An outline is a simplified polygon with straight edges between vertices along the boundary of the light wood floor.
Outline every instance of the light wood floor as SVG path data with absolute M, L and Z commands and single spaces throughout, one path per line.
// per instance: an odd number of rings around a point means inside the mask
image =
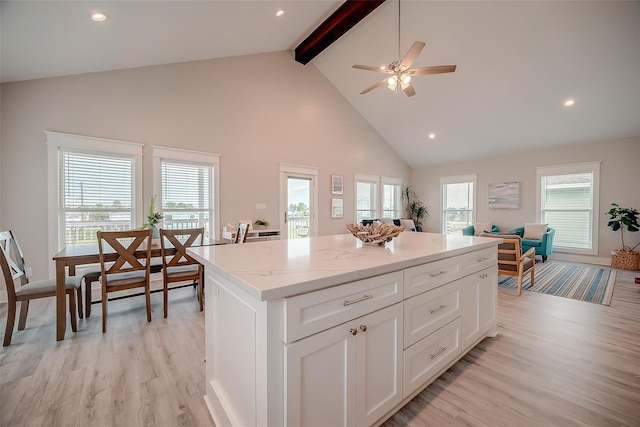
M 640 273 L 618 271 L 611 307 L 524 291 L 520 298 L 508 290 L 499 290 L 499 337 L 486 339 L 388 421 L 387 426 L 640 426 L 640 287 L 632 282 Z M 79 332 L 60 343 L 55 342 L 53 299 L 32 302 L 26 331 L 14 332 L 12 346 L 0 350 L 0 426 L 213 426 L 204 403 L 204 315 L 198 311 L 193 288 L 171 291 L 169 319 L 162 319 L 161 294 L 153 294 L 153 322 L 146 324 L 143 297 L 110 302 L 108 334 L 101 334 L 100 306 L 95 304 L 91 319 L 79 320 Z M 0 306 L 0 330 L 4 331 L 6 303 Z

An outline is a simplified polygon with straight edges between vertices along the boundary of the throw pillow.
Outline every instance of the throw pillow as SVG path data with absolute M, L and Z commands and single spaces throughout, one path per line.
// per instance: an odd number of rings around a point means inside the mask
M 486 231 L 491 231 L 492 229 L 492 224 L 490 223 L 474 223 L 474 236 L 478 236 Z
M 415 231 L 415 224 L 413 220 L 409 219 L 401 219 L 400 221 L 400 225 L 403 226 L 404 226 L 405 230 L 414 231 Z
M 386 218 L 381 218 L 380 222 L 381 221 L 384 224 L 390 225 L 394 225 L 394 223 L 393 219 L 384 217 Z
M 544 234 L 547 232 L 548 224 L 526 223 L 525 222 L 523 239 L 541 240 Z

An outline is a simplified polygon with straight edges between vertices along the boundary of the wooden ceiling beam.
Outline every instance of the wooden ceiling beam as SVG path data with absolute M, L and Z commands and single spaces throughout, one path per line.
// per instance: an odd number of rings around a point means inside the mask
M 347 0 L 329 17 L 301 43 L 295 49 L 295 60 L 300 63 L 305 64 L 309 62 L 329 46 L 352 28 L 365 17 L 382 4 L 386 0 Z

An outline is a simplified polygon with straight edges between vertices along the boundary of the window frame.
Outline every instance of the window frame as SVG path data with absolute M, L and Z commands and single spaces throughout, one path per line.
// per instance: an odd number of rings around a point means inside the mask
M 392 217 L 392 219 L 399 219 L 403 218 L 403 211 L 401 195 L 402 193 L 402 178 L 383 176 L 359 173 L 356 173 L 354 177 L 354 193 L 353 197 L 354 203 L 354 223 L 358 223 L 358 204 L 357 206 L 358 186 L 359 182 L 373 183 L 376 187 L 372 193 L 376 199 L 372 205 L 374 214 L 371 219 L 380 219 L 384 217 L 384 185 L 395 185 L 399 186 L 395 201 L 397 208 L 395 211 L 397 216 Z
M 381 176 L 380 195 L 380 201 L 379 206 L 381 214 L 381 218 L 385 218 L 384 200 L 385 192 L 385 185 L 393 186 L 397 187 L 397 189 L 394 202 L 395 208 L 393 211 L 394 213 L 390 218 L 395 219 L 399 219 L 403 218 L 402 197 L 401 199 L 402 189 L 402 179 L 393 177 Z
M 62 209 L 60 195 L 62 180 L 59 162 L 61 149 L 78 153 L 102 155 L 113 155 L 127 157 L 131 157 L 133 161 L 133 193 L 132 220 L 136 223 L 142 223 L 143 212 L 142 205 L 143 196 L 142 175 L 143 170 L 142 166 L 143 144 L 50 131 L 43 131 L 46 135 L 47 154 L 48 220 L 48 249 L 51 257 L 64 248 L 64 221 L 61 217 Z
M 212 205 L 211 209 L 214 213 L 210 217 L 211 224 L 210 225 L 208 238 L 214 240 L 221 235 L 219 206 L 220 206 L 220 154 L 180 149 L 169 147 L 155 146 L 151 146 L 152 151 L 153 173 L 153 194 L 156 195 L 156 207 L 159 212 L 163 213 L 162 186 L 162 160 L 172 161 L 201 166 L 209 166 L 212 170 L 210 179 L 214 181 L 209 190 L 213 192 L 213 197 L 210 197 Z
M 445 198 L 444 186 L 449 184 L 470 183 L 474 184 L 472 193 L 473 199 L 473 205 L 471 211 L 471 224 L 476 223 L 477 205 L 477 174 L 473 173 L 474 174 L 468 174 L 451 176 L 441 177 L 440 180 L 440 229 L 442 234 L 447 234 L 446 227 L 446 210 L 444 196 Z
M 591 248 L 572 248 L 564 246 L 557 246 L 554 241 L 553 248 L 554 252 L 585 255 L 597 255 L 599 238 L 598 234 L 599 224 L 600 172 L 601 161 L 590 162 L 562 165 L 536 167 L 536 220 L 539 224 L 542 220 L 542 199 L 543 195 L 542 178 L 549 176 L 592 173 L 592 201 Z M 549 226 L 554 227 L 551 223 Z
M 358 182 L 373 184 L 376 185 L 371 194 L 375 199 L 371 205 L 368 211 L 373 213 L 372 219 L 378 218 L 380 200 L 380 176 L 375 175 L 363 174 L 355 174 L 354 185 L 354 223 L 358 223 L 358 212 L 363 210 L 358 209 Z

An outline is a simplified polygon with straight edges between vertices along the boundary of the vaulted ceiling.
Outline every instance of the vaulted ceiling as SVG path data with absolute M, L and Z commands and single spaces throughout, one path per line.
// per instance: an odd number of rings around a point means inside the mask
M 355 63 L 382 67 L 397 59 L 398 32 L 397 0 L 388 0 L 311 61 L 343 95 L 411 166 L 483 157 L 532 149 L 640 136 L 640 3 L 611 1 L 557 2 L 428 1 L 404 0 L 401 4 L 401 56 L 417 39 L 427 44 L 413 66 L 457 64 L 456 73 L 414 77 L 413 84 L 418 95 L 408 98 L 382 86 L 363 96 L 358 93 L 382 78 L 380 74 L 350 68 Z M 1 53 L 0 76 L 4 82 L 293 49 L 341 5 L 341 1 L 288 0 L 238 1 L 1 1 L 0 6 Z M 97 9 L 108 15 L 105 23 L 92 22 L 88 16 Z M 574 107 L 563 107 L 565 99 L 575 99 Z M 285 12 L 281 17 L 274 16 L 279 9 Z

